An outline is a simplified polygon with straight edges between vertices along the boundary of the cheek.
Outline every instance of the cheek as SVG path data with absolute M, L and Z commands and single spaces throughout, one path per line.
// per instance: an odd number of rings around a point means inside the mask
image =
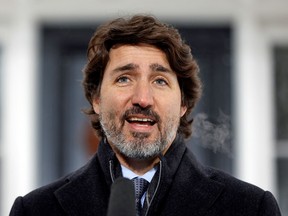
M 131 104 L 128 102 L 130 101 L 128 96 L 126 95 L 128 94 L 121 94 L 116 92 L 110 94 L 111 96 L 105 98 L 105 104 L 102 104 L 101 108 L 103 112 L 108 111 L 112 112 L 116 115 L 114 116 L 122 116 L 125 111 L 129 108 L 131 108 Z
M 167 116 L 168 115 L 174 115 L 179 117 L 179 118 L 183 116 L 187 110 L 185 106 L 182 106 L 181 101 L 181 99 L 179 95 L 177 94 L 178 95 L 174 95 L 174 97 L 170 95 L 171 96 L 161 97 L 165 100 L 162 100 L 163 108 Z
M 166 104 L 164 108 L 163 106 L 162 109 L 158 111 L 158 113 L 162 119 L 163 120 L 165 121 L 165 119 L 172 119 L 176 120 L 181 118 L 183 113 L 184 116 L 184 113 L 182 112 L 182 108 L 179 103 L 175 104 L 174 102 L 174 105 L 172 100 L 171 103 Z
M 98 105 L 99 109 L 99 113 L 109 118 L 109 119 L 114 121 L 115 120 L 120 119 L 123 114 L 123 113 L 125 110 L 123 106 L 119 101 L 114 98 L 118 98 L 116 97 L 115 96 L 112 100 L 109 96 L 109 98 L 102 98 L 102 102 Z

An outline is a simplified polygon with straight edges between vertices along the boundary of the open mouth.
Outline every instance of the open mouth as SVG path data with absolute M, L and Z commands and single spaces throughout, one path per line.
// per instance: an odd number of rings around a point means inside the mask
M 154 119 L 145 117 L 130 117 L 125 120 L 128 121 L 130 123 L 134 123 L 142 125 L 147 125 L 152 126 L 157 122 Z

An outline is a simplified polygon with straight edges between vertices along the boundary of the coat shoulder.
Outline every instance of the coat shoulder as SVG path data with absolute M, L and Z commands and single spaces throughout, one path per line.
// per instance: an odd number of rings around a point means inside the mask
M 94 159 L 81 168 L 63 177 L 58 179 L 51 183 L 40 187 L 30 192 L 22 197 L 18 197 L 15 201 L 12 207 L 10 215 L 23 215 L 19 212 L 29 215 L 64 215 L 63 209 L 60 205 L 58 198 L 57 200 L 56 192 L 67 185 L 72 181 L 76 181 L 84 176 L 89 176 L 94 171 L 93 166 L 95 166 L 95 162 L 93 162 Z
M 209 167 L 205 167 L 205 169 L 204 169 L 207 176 L 212 180 L 222 183 L 227 189 L 231 190 L 231 192 L 243 193 L 243 194 L 247 193 L 251 194 L 251 193 L 259 196 L 263 195 L 263 194 L 265 191 L 259 187 L 250 183 L 246 182 L 235 177 L 223 171 L 219 170 L 215 168 Z
M 55 192 L 56 191 L 68 183 L 72 180 L 76 179 L 79 177 L 80 177 L 89 171 L 89 162 L 88 164 L 77 170 L 65 176 L 58 179 L 53 182 L 46 185 L 40 187 L 32 191 L 26 195 L 24 196 L 24 200 L 30 201 L 34 203 L 36 202 L 40 202 L 43 200 L 45 200 L 44 204 L 45 203 L 47 203 L 47 200 L 51 200 L 55 199 L 54 191 Z
M 205 171 L 207 175 L 210 179 L 214 181 L 219 182 L 225 186 L 223 192 L 219 198 L 219 200 L 222 204 L 222 210 L 231 208 L 236 209 L 239 213 L 239 215 L 249 215 L 250 213 L 254 213 L 250 215 L 281 215 L 278 204 L 275 198 L 271 192 L 264 190 L 257 186 L 247 182 L 243 181 L 232 176 L 231 175 L 217 169 L 209 167 L 205 167 Z M 223 205 L 226 203 L 228 205 Z
M 209 194 L 211 190 L 215 189 L 221 185 L 221 192 L 217 194 L 212 205 L 212 201 L 211 203 L 209 213 L 208 215 L 241 215 L 276 215 L 281 215 L 277 202 L 274 196 L 268 191 L 266 191 L 257 186 L 239 179 L 227 173 L 216 168 L 203 165 L 197 161 L 194 155 L 191 151 L 186 151 L 183 160 L 183 171 L 181 172 L 184 177 L 188 177 L 187 180 L 195 183 L 195 179 L 201 179 L 200 184 L 201 188 Z M 188 169 L 193 170 L 191 175 L 187 171 Z M 194 181 L 191 181 L 191 176 L 193 177 Z M 194 187 L 192 183 L 192 188 Z
M 11 209 L 10 216 L 31 215 L 64 215 L 54 194 L 55 191 L 59 188 L 66 184 L 67 181 L 66 178 L 62 178 L 50 184 L 41 187 L 34 190 L 22 197 L 17 197 Z

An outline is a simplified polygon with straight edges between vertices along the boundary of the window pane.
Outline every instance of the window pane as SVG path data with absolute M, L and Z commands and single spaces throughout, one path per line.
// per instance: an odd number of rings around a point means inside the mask
M 275 50 L 275 69 L 276 93 L 275 97 L 276 101 L 276 130 L 277 140 L 284 140 L 288 139 L 288 47 L 276 47 Z

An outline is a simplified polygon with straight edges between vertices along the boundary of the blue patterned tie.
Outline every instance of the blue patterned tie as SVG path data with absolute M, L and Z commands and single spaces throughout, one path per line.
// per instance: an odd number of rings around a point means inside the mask
M 149 182 L 142 178 L 136 177 L 137 178 L 133 178 L 132 180 L 134 184 L 135 189 L 136 205 L 136 215 L 139 216 L 141 215 L 141 211 L 142 207 L 141 203 L 141 199 L 143 195 L 147 189 L 149 184 Z

